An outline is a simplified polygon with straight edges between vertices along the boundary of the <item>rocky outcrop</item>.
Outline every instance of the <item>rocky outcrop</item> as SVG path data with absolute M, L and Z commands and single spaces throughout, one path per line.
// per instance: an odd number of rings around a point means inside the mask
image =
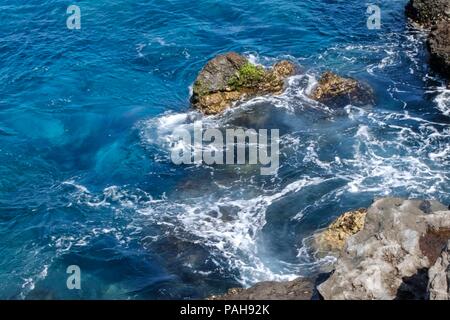
M 405 9 L 406 15 L 414 22 L 422 26 L 426 27 L 430 27 L 439 21 L 450 18 L 450 1 L 446 0 L 410 0 Z
M 318 254 L 320 256 L 327 254 L 338 255 L 342 250 L 348 238 L 363 229 L 367 210 L 365 209 L 359 209 L 357 210 L 347 212 L 337 218 L 329 227 L 313 236 L 313 241 L 312 245 L 314 249 Z
M 299 278 L 292 281 L 282 282 L 278 282 L 272 281 L 259 283 L 252 287 L 247 289 L 241 288 L 234 288 L 229 290 L 226 294 L 219 296 L 211 296 L 208 300 L 308 300 L 312 299 L 314 291 L 314 281 L 307 278 Z
M 317 85 L 310 94 L 310 98 L 318 101 L 328 106 L 335 108 L 344 107 L 350 104 L 360 106 L 368 105 L 374 103 L 374 97 L 372 89 L 366 85 L 361 83 L 354 79 L 341 77 L 327 70 L 320 78 Z
M 450 78 L 450 21 L 441 21 L 432 27 L 432 28 L 427 41 L 427 45 L 429 49 L 430 55 L 430 64 L 433 68 L 441 73 L 448 78 Z
M 450 241 L 449 241 L 446 248 L 442 251 L 441 255 L 437 258 L 436 262 L 429 270 L 428 274 L 429 280 L 428 286 L 429 300 L 450 300 Z
M 430 54 L 430 64 L 433 69 L 443 75 L 448 79 L 450 78 L 450 0 L 410 0 L 405 9 L 407 15 L 413 23 L 422 27 L 431 28 L 427 43 Z
M 450 212 L 447 207 L 435 201 L 407 200 L 396 198 L 387 198 L 378 200 L 368 209 L 363 230 L 348 238 L 346 245 L 335 265 L 333 274 L 317 288 L 324 299 L 425 299 L 430 295 L 427 291 L 429 279 L 429 270 L 438 260 L 450 237 Z
M 243 56 L 232 52 L 217 56 L 208 62 L 199 74 L 193 85 L 193 93 L 191 100 L 194 107 L 205 114 L 216 114 L 221 112 L 230 107 L 234 102 L 250 98 L 261 95 L 272 94 L 280 94 L 284 89 L 286 78 L 293 75 L 296 69 L 294 64 L 288 61 L 281 61 L 277 63 L 270 69 L 266 69 L 261 66 L 254 65 Z

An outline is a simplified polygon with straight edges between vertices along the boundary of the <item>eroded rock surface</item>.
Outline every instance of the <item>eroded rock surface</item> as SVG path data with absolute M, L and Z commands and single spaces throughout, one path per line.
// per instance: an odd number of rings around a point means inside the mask
M 437 259 L 435 263 L 429 270 L 428 274 L 429 282 L 428 286 L 429 298 L 431 300 L 450 300 L 450 240 L 445 248 Z
M 385 198 L 376 201 L 368 210 L 363 230 L 348 238 L 346 245 L 336 263 L 334 272 L 329 279 L 317 288 L 324 299 L 426 299 L 428 295 L 427 289 L 429 277 L 428 272 L 429 268 L 435 264 L 450 238 L 450 212 L 447 207 L 435 201 L 407 200 L 396 198 Z
M 292 62 L 286 61 L 281 61 L 277 63 L 270 69 L 266 69 L 260 66 L 255 65 L 250 62 L 243 56 L 234 52 L 216 56 L 216 57 L 209 61 L 201 71 L 194 83 L 191 101 L 195 108 L 206 114 L 216 114 L 221 112 L 230 107 L 233 103 L 237 101 L 251 98 L 256 96 L 270 94 L 279 94 L 283 92 L 286 78 L 295 74 L 296 68 Z
M 413 22 L 417 23 L 422 26 L 429 27 L 433 25 L 438 21 L 450 18 L 450 1 L 446 0 L 410 0 L 405 9 L 407 15 Z
M 318 101 L 328 106 L 336 108 L 339 107 L 344 107 L 349 104 L 361 106 L 375 103 L 374 102 L 374 97 L 372 89 L 366 85 L 361 83 L 354 79 L 350 78 L 346 78 L 339 76 L 333 72 L 327 71 L 321 77 L 317 85 L 310 94 L 310 98 Z

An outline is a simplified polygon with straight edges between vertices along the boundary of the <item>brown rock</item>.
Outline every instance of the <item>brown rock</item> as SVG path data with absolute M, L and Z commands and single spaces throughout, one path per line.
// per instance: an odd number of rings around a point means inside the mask
M 430 64 L 432 68 L 441 73 L 448 78 L 450 78 L 450 21 L 446 20 L 442 20 L 432 27 L 432 28 L 427 41 L 427 45 L 430 53 Z
M 373 92 L 369 87 L 360 83 L 354 79 L 341 77 L 327 70 L 321 77 L 317 85 L 309 96 L 311 98 L 332 107 L 343 107 L 349 104 L 356 105 L 364 105 L 373 104 L 374 101 Z
M 207 299 L 212 300 L 312 300 L 314 289 L 314 281 L 306 278 L 299 278 L 292 281 L 282 282 L 278 282 L 272 281 L 259 283 L 248 289 L 238 288 L 231 288 L 226 294 L 219 296 L 212 296 Z
M 205 114 L 218 114 L 231 106 L 235 102 L 260 95 L 273 94 L 279 94 L 283 91 L 286 78 L 294 74 L 296 69 L 293 63 L 286 61 L 281 61 L 275 64 L 272 69 L 267 70 L 260 66 L 253 65 L 243 56 L 233 52 L 220 55 L 209 61 L 201 71 L 194 83 L 191 101 L 194 107 Z

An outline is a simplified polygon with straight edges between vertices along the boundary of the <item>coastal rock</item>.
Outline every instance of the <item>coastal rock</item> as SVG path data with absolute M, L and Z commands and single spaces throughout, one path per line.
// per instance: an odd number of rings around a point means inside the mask
M 405 9 L 406 15 L 414 22 L 422 26 L 426 27 L 430 27 L 440 20 L 450 19 L 450 1 L 446 0 L 410 0 Z
M 354 211 L 347 212 L 340 216 L 327 228 L 325 230 L 314 235 L 312 245 L 319 255 L 328 254 L 338 255 L 344 247 L 347 239 L 358 232 L 363 229 L 367 210 L 362 208 Z
M 321 76 L 317 85 L 310 94 L 310 98 L 318 101 L 328 106 L 336 108 L 343 107 L 350 104 L 362 106 L 372 104 L 374 103 L 374 97 L 372 89 L 366 85 L 363 84 L 354 79 L 341 77 L 332 72 L 328 71 Z
M 435 201 L 407 200 L 396 198 L 385 198 L 378 200 L 368 209 L 363 230 L 348 238 L 347 242 L 335 265 L 335 269 L 330 278 L 318 286 L 318 290 L 324 299 L 426 299 L 428 295 L 428 269 L 435 264 L 450 237 L 450 212 L 447 207 Z
M 450 240 L 445 248 L 442 252 L 440 256 L 436 261 L 436 262 L 429 270 L 428 274 L 429 282 L 428 286 L 429 298 L 431 300 L 450 300 Z
M 194 107 L 205 114 L 218 114 L 231 106 L 233 102 L 261 95 L 272 94 L 279 94 L 283 91 L 286 78 L 293 75 L 296 70 L 295 65 L 288 61 L 281 61 L 275 64 L 272 68 L 267 70 L 261 66 L 254 65 L 243 56 L 233 52 L 217 56 L 208 62 L 199 74 L 193 85 L 193 93 L 191 100 Z
M 430 54 L 430 65 L 437 71 L 441 73 L 448 78 L 450 78 L 450 21 L 442 20 L 432 27 L 431 31 L 428 38 L 427 43 Z M 450 1 L 448 1 L 448 2 L 450 6 Z
M 282 282 L 269 281 L 267 282 L 261 282 L 248 289 L 240 288 L 231 288 L 226 294 L 219 296 L 213 296 L 209 297 L 209 300 L 308 300 L 312 299 L 314 291 L 314 281 L 307 278 L 299 278 L 292 281 Z

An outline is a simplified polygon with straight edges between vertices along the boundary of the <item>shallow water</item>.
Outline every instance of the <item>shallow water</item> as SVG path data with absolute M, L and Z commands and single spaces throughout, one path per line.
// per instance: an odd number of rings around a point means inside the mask
M 16 2 L 4 0 L 0 6 L 0 298 L 81 298 L 146 299 L 201 298 L 240 285 L 247 286 L 262 280 L 282 280 L 317 272 L 330 258 L 316 260 L 303 244 L 310 235 L 346 210 L 370 205 L 373 199 L 384 195 L 429 198 L 450 204 L 450 93 L 426 64 L 425 35 L 408 27 L 402 11 L 406 1 L 381 1 L 382 29 L 366 29 L 366 4 L 359 1 L 198 1 L 77 1 L 82 13 L 82 30 L 76 31 L 66 29 L 66 2 L 53 0 Z M 171 133 L 175 128 L 191 126 L 202 117 L 189 108 L 189 89 L 202 65 L 216 54 L 232 50 L 242 52 L 253 61 L 267 66 L 280 59 L 289 59 L 301 65 L 302 73 L 290 79 L 287 91 L 282 96 L 253 99 L 220 117 L 203 118 L 203 123 L 211 127 L 279 128 L 281 137 L 280 168 L 276 176 L 261 176 L 254 166 L 174 166 L 170 160 Z M 347 107 L 341 110 L 329 110 L 305 97 L 322 71 L 329 69 L 371 84 L 376 94 L 376 104 L 370 108 Z M 82 273 L 82 290 L 67 290 L 67 266 L 79 265 Z

